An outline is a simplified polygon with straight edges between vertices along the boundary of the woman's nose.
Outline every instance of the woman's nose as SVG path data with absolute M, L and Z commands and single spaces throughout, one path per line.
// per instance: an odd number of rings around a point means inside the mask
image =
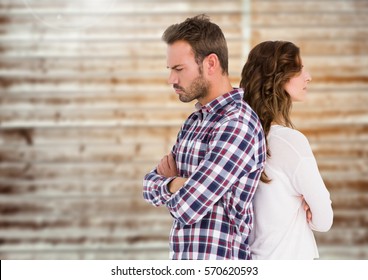
M 305 71 L 305 80 L 308 82 L 312 81 L 312 78 L 309 72 L 307 71 Z

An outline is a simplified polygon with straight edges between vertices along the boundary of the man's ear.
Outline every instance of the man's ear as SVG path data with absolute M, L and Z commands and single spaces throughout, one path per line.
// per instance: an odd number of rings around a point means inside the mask
M 204 68 L 208 69 L 207 70 L 208 75 L 212 75 L 217 72 L 219 67 L 220 67 L 220 63 L 217 55 L 213 53 L 211 53 L 205 58 L 204 63 Z

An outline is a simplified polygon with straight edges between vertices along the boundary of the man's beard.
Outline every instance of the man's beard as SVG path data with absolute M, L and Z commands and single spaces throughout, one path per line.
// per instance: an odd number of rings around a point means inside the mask
M 177 85 L 174 85 L 174 88 L 176 88 L 180 89 L 183 93 L 178 95 L 181 102 L 190 102 L 194 100 L 195 99 L 201 99 L 205 98 L 208 94 L 209 90 L 209 85 L 208 81 L 203 78 L 203 75 L 200 75 L 194 80 L 187 90 Z

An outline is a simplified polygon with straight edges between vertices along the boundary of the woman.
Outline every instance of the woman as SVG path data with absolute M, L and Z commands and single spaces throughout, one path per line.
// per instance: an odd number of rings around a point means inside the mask
M 327 231 L 332 227 L 333 214 L 329 192 L 326 188 L 320 174 L 310 146 L 305 136 L 300 132 L 294 129 L 290 117 L 292 102 L 303 101 L 306 96 L 308 84 L 311 80 L 311 76 L 303 66 L 299 50 L 293 43 L 281 41 L 267 41 L 261 43 L 252 49 L 244 66 L 242 72 L 240 87 L 244 88 L 244 99 L 254 110 L 260 118 L 267 140 L 267 155 L 266 166 L 254 198 L 254 226 L 250 238 L 250 244 L 253 259 L 313 259 L 319 257 L 313 231 Z M 309 205 L 312 216 L 309 221 L 304 208 L 305 202 Z

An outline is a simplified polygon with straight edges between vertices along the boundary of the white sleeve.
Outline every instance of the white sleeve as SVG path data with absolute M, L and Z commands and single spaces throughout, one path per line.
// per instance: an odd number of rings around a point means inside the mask
M 303 134 L 300 133 L 296 136 L 300 139 L 294 143 L 298 143 L 298 150 L 300 153 L 300 159 L 293 176 L 293 184 L 297 191 L 303 195 L 310 208 L 312 215 L 312 220 L 310 225 L 313 230 L 322 232 L 327 231 L 331 228 L 333 220 L 333 212 L 331 204 L 330 195 L 325 185 L 321 176 L 315 159 L 308 141 Z

